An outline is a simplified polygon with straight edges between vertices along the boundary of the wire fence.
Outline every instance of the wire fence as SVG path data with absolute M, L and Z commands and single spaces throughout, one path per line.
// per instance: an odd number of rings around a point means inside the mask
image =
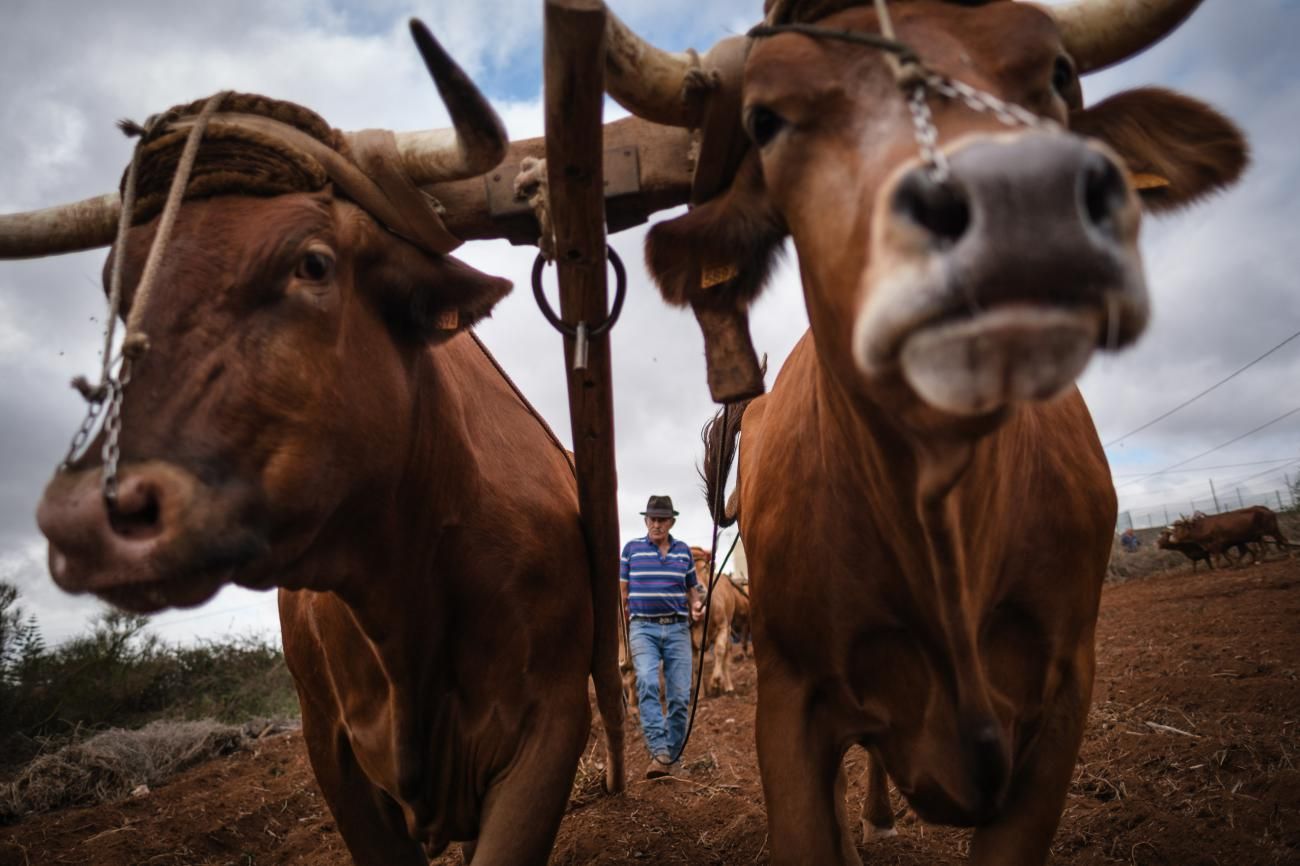
M 1134 507 L 1120 510 L 1115 530 L 1121 531 L 1131 528 L 1135 530 L 1167 526 L 1181 517 L 1188 517 L 1198 511 L 1208 514 L 1217 514 L 1251 506 L 1262 505 L 1279 512 L 1295 510 L 1298 506 L 1294 488 L 1282 487 L 1269 490 L 1249 490 L 1239 485 L 1225 490 L 1205 490 L 1205 496 Z

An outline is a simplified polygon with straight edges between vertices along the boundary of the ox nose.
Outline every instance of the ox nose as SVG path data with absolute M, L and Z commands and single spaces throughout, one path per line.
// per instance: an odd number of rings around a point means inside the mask
M 60 586 L 71 592 L 96 592 L 153 579 L 151 557 L 176 531 L 183 512 L 193 498 L 197 480 L 188 473 L 164 464 L 148 463 L 123 471 L 115 501 L 109 505 L 102 494 L 102 473 L 97 470 L 58 474 L 50 483 L 37 510 L 37 523 L 49 541 L 51 574 Z
M 948 173 L 941 177 L 920 163 L 902 169 L 883 192 L 873 223 L 869 264 L 861 279 L 863 304 L 854 326 L 853 349 L 858 368 L 871 377 L 899 366 L 908 383 L 929 405 L 960 416 L 991 412 L 1016 401 L 1049 399 L 1073 382 L 1097 347 L 1119 348 L 1134 341 L 1147 320 L 1147 298 L 1137 239 L 1141 209 L 1117 157 L 1102 144 L 1059 132 L 1033 131 L 961 138 L 947 149 Z
M 1136 227 L 1137 203 L 1115 158 L 1098 145 L 1074 136 L 1042 133 L 981 138 L 958 147 L 950 154 L 948 174 L 938 179 L 929 166 L 917 165 L 897 179 L 891 198 L 891 218 L 906 220 L 926 234 L 933 250 L 948 250 L 967 238 L 982 248 L 967 251 L 972 256 L 988 251 L 1000 255 L 1019 251 L 1021 257 L 1039 247 L 1069 245 L 1074 257 L 1089 249 L 1094 255 L 1131 240 Z M 1022 241 L 1023 248 L 1010 245 Z

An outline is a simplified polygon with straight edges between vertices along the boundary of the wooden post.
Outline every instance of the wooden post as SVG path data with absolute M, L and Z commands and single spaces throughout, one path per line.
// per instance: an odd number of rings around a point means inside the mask
M 1213 480 L 1209 478 L 1209 484 L 1215 505 L 1215 513 L 1221 513 L 1222 509 L 1218 500 L 1216 491 L 1214 487 Z
M 606 239 L 602 159 L 606 8 L 600 0 L 546 0 L 544 52 L 546 153 L 550 206 L 555 235 L 561 318 L 570 326 L 586 322 L 589 329 L 603 322 L 608 314 Z M 605 786 L 613 792 L 623 788 L 622 745 L 623 704 L 618 666 L 619 617 L 619 545 L 614 430 L 609 333 L 588 339 L 585 368 L 574 370 L 574 338 L 564 337 L 564 368 L 567 379 L 579 501 L 587 541 L 595 614 L 595 667 L 597 698 L 611 744 L 616 736 L 618 755 L 610 754 Z

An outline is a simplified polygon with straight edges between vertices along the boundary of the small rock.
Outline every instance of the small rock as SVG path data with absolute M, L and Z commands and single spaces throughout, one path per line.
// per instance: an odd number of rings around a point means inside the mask
M 147 797 L 151 792 L 147 784 L 141 784 L 131 791 L 130 796 L 137 799 Z

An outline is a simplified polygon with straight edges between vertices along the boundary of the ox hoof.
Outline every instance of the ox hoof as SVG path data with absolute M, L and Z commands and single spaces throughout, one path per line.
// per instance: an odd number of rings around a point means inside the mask
M 896 826 L 878 827 L 865 820 L 861 822 L 862 826 L 863 843 L 870 842 L 898 836 L 898 832 Z

